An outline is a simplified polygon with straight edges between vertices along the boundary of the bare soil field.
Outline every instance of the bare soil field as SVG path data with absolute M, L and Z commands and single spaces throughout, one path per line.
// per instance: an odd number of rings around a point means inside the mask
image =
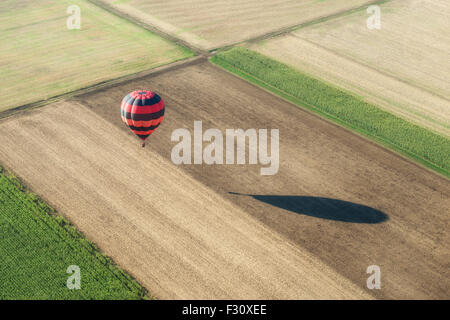
M 134 139 L 77 102 L 62 102 L 5 122 L 1 126 L 1 162 L 11 167 L 34 189 L 53 204 L 118 263 L 131 272 L 159 298 L 321 298 L 348 298 L 369 297 L 365 292 L 306 252 L 302 252 L 283 237 L 272 231 L 229 201 L 203 185 L 154 152 L 137 148 Z
M 366 25 L 366 21 L 369 16 L 366 12 L 362 11 L 303 28 L 289 34 L 251 45 L 252 49 L 300 69 L 359 95 L 389 111 L 420 124 L 444 135 L 450 136 L 450 85 L 447 77 L 450 72 L 450 38 L 448 34 L 450 23 L 446 13 L 450 10 L 450 2 L 443 0 L 422 1 L 418 0 L 391 1 L 381 5 L 381 30 L 369 30 Z
M 49 98 L 105 81 L 132 74 L 191 56 L 193 53 L 125 20 L 107 12 L 87 1 L 77 1 L 76 5 L 80 8 L 80 29 L 68 30 L 67 21 L 72 14 L 67 13 L 67 9 L 76 3 L 69 0 L 1 0 L 0 5 L 0 36 L 2 43 L 0 50 L 0 111 L 21 106 Z
M 245 40 L 287 27 L 293 26 L 360 6 L 375 1 L 363 0 L 281 0 L 273 1 L 249 0 L 245 1 L 237 0 L 191 0 L 187 1 L 181 0 L 127 0 L 123 1 L 109 0 L 95 0 L 94 2 L 104 3 L 118 10 L 124 14 L 140 20 L 143 22 L 202 49 L 209 50 Z
M 449 229 L 450 185 L 449 181 L 346 130 L 331 124 L 205 62 L 166 71 L 82 96 L 74 100 L 44 107 L 0 121 L 0 163 L 10 168 L 34 190 L 74 223 L 91 240 L 159 298 L 447 298 L 450 287 L 448 265 L 450 248 Z M 280 170 L 275 176 L 260 176 L 260 165 L 173 165 L 170 158 L 171 150 L 175 143 L 170 140 L 173 129 L 181 128 L 193 129 L 193 120 L 202 120 L 204 130 L 209 128 L 280 129 Z M 148 147 L 142 150 L 137 139 L 121 122 L 119 108 L 124 95 L 136 88 L 148 88 L 157 91 L 166 102 L 166 118 L 155 134 L 149 138 Z M 370 291 L 366 289 L 366 268 L 371 265 L 380 265 L 382 289 Z

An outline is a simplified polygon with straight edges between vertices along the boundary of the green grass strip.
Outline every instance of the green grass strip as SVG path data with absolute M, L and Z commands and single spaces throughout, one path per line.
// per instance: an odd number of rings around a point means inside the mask
M 73 226 L 64 218 L 56 215 L 54 210 L 34 194 L 26 190 L 18 179 L 0 167 L 0 300 L 15 299 L 55 299 L 59 300 L 78 299 L 146 299 L 147 291 L 127 274 L 114 264 L 112 260 L 100 253 L 94 244 L 88 240 Z M 68 290 L 66 283 L 71 274 L 66 273 L 69 265 L 76 265 L 80 267 L 81 280 L 81 289 Z
M 287 65 L 245 48 L 237 47 L 230 50 L 218 53 L 209 60 L 215 64 L 299 106 L 312 111 L 341 125 L 368 137 L 448 177 L 450 169 L 450 140 L 445 137 L 407 121 L 366 102 L 362 98 L 330 85 L 303 73 Z

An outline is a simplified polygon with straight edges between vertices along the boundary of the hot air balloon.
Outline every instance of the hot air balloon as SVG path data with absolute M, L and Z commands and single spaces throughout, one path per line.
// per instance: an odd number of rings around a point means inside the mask
M 160 96 L 151 91 L 145 90 L 138 90 L 130 93 L 122 100 L 121 107 L 121 115 L 122 119 L 132 131 L 134 133 L 142 140 L 143 140 L 142 147 L 145 147 L 145 141 L 149 135 L 153 133 L 163 120 L 165 109 L 164 103 Z

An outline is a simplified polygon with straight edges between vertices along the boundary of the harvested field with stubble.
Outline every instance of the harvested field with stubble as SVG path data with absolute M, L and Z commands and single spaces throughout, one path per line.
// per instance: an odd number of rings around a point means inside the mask
M 377 1 L 363 0 L 280 0 L 275 2 L 266 0 L 250 0 L 244 2 L 240 0 L 188 0 L 127 0 L 123 1 L 109 0 L 92 0 L 96 3 L 103 3 L 123 14 L 139 20 L 162 31 L 204 50 L 210 50 L 259 36 L 288 27 L 294 26 L 317 19 L 362 6 Z
M 0 112 L 11 108 L 18 107 L 66 93 L 105 81 L 132 74 L 192 56 L 193 53 L 123 19 L 109 13 L 85 0 L 74 1 L 66 0 L 1 0 L 0 5 L 0 36 L 2 43 L 0 50 Z M 81 29 L 68 30 L 66 23 L 71 14 L 66 13 L 69 6 L 75 4 L 80 7 Z
M 367 28 L 366 21 L 369 16 L 364 10 L 300 29 L 294 32 L 262 42 L 249 45 L 251 49 L 290 65 L 339 87 L 352 91 L 384 109 L 450 138 L 450 83 L 447 78 L 450 73 L 450 39 L 449 35 L 450 21 L 448 17 L 450 2 L 443 0 L 422 1 L 418 0 L 406 0 L 404 1 L 389 1 L 381 5 L 381 30 L 371 30 Z
M 295 298 L 447 298 L 450 287 L 448 270 L 450 185 L 448 180 L 356 135 L 296 107 L 206 62 L 199 62 L 101 90 L 0 121 L 0 162 L 10 168 L 34 190 L 77 226 L 107 254 L 159 298 Z M 234 165 L 197 165 L 176 167 L 170 161 L 172 130 L 179 128 L 193 129 L 193 120 L 202 120 L 204 129 L 217 128 L 223 131 L 227 128 L 280 128 L 280 170 L 276 176 L 260 176 L 260 166 Z M 166 119 L 144 149 L 122 123 L 119 114 L 119 103 L 124 95 L 135 88 L 150 88 L 160 94 L 166 102 Z M 373 264 L 381 266 L 382 290 L 370 291 L 366 289 L 366 268 Z

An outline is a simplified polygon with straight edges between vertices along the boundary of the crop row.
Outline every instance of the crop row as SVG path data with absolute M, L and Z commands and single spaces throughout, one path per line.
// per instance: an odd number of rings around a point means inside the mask
M 211 58 L 212 62 L 300 106 L 313 111 L 342 125 L 369 137 L 378 142 L 414 159 L 444 175 L 449 176 L 450 166 L 450 142 L 447 138 L 405 120 L 364 101 L 362 98 L 330 85 L 277 61 L 242 47 L 237 47 L 230 50 L 219 53 Z

